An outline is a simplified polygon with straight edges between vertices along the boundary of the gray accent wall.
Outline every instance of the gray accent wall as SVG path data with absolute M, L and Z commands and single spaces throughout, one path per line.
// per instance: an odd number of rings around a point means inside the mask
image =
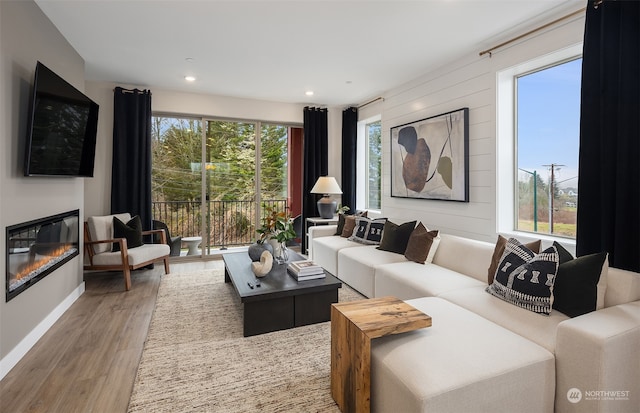
M 6 227 L 14 224 L 71 210 L 80 209 L 80 219 L 83 220 L 84 180 L 80 178 L 58 178 L 24 177 L 22 169 L 30 96 L 36 64 L 39 60 L 81 91 L 84 91 L 84 61 L 32 0 L 19 1 L 0 1 L 0 145 L 0 231 L 0 270 L 2 274 L 0 281 L 2 296 L 0 300 L 0 379 L 33 343 L 82 292 L 84 287 L 81 255 L 76 257 L 9 302 L 5 302 Z

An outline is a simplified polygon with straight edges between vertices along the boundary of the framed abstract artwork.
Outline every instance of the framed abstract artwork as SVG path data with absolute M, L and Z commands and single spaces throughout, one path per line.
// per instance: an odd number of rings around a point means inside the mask
M 391 152 L 391 197 L 428 199 L 469 202 L 468 173 L 468 165 L 469 127 L 468 123 L 469 109 L 464 108 L 391 128 L 390 132 Z

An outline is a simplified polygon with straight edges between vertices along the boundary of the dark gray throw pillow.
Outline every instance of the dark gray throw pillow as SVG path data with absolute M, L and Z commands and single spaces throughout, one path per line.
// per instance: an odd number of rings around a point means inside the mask
M 553 291 L 554 297 L 553 308 L 571 317 L 575 317 L 596 310 L 597 300 L 597 287 L 607 255 L 606 252 L 591 254 L 575 258 L 558 243 L 554 241 L 553 245 L 557 248 L 560 258 L 560 263 Z
M 398 225 L 390 221 L 386 221 L 384 225 L 383 233 L 380 245 L 376 248 L 383 250 L 400 254 L 404 254 L 410 237 L 416 225 L 416 221 L 411 221 Z
M 115 216 L 113 220 L 114 238 L 125 238 L 127 241 L 127 249 L 135 248 L 143 245 L 142 236 L 142 225 L 140 217 L 136 215 L 129 221 L 125 224 Z M 120 251 L 120 243 L 114 243 L 112 249 L 113 252 Z
M 338 236 L 342 235 L 343 230 L 345 225 L 345 214 L 339 214 L 338 217 L 338 222 L 336 232 L 334 235 L 338 235 Z

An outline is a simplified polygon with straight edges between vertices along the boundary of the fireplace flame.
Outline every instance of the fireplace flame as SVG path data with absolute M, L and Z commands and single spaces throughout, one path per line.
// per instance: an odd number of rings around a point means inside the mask
M 63 257 L 75 252 L 75 249 L 72 244 L 63 244 L 56 247 L 51 247 L 47 249 L 46 256 L 41 256 L 33 261 L 23 265 L 21 269 L 15 274 L 14 278 L 15 280 L 13 284 L 17 283 L 25 278 L 33 278 L 38 275 L 47 268 L 53 265 Z M 35 252 L 30 252 L 35 258 L 36 254 Z

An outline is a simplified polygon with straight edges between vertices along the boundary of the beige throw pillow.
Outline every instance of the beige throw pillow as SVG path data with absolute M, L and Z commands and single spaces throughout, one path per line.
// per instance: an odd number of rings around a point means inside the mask
M 352 236 L 356 223 L 356 218 L 354 215 L 350 215 L 345 217 L 345 219 L 344 226 L 342 231 L 341 236 L 347 238 Z

